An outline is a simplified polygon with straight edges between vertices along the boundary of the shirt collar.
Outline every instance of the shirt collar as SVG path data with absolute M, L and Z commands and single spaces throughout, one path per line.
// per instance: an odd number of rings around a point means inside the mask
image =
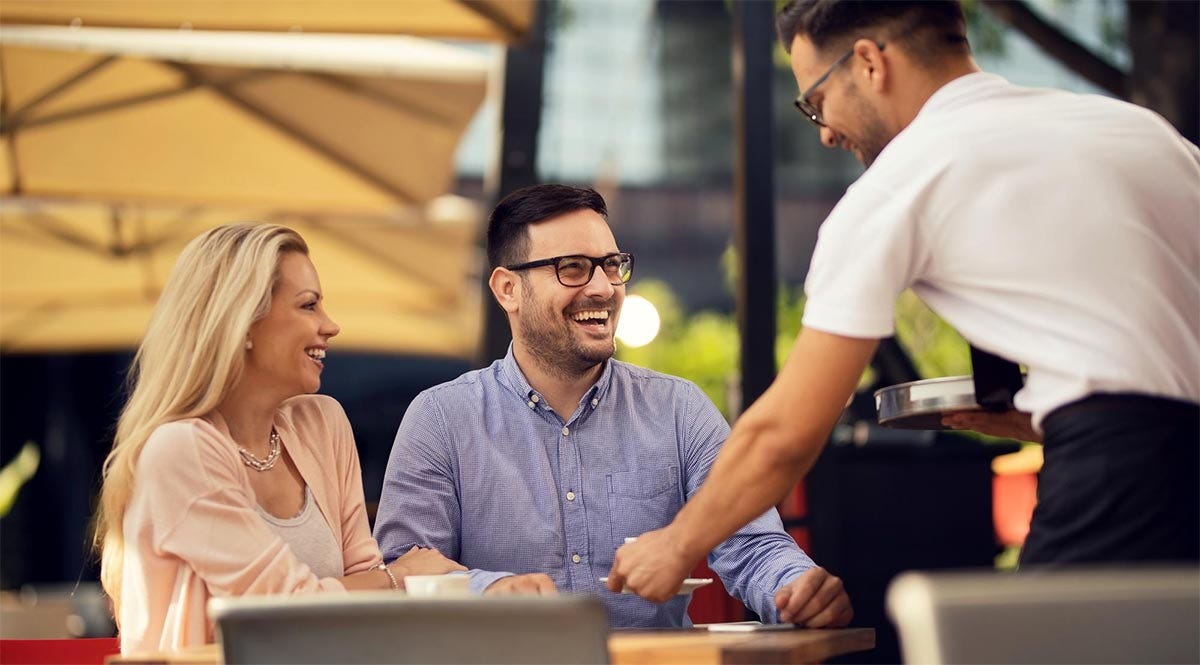
M 528 404 L 536 405 L 543 402 L 543 398 L 528 382 L 515 359 L 512 342 L 510 344 L 506 354 L 501 363 L 501 375 L 508 387 Z M 602 371 L 597 380 L 581 399 L 580 404 L 586 404 L 595 409 L 604 398 L 612 381 L 614 360 L 610 359 L 604 362 Z M 569 418 L 572 414 L 560 414 L 564 419 Z
M 943 85 L 930 96 L 920 110 L 917 117 L 938 112 L 943 107 L 952 105 L 957 100 L 964 96 L 973 96 L 978 90 L 999 84 L 1006 85 L 1007 81 L 1003 77 L 989 72 L 977 71 L 956 78 Z

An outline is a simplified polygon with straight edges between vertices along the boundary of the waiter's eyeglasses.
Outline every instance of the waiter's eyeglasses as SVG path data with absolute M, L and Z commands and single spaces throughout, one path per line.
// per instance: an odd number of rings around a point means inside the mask
M 609 282 L 615 286 L 626 284 L 631 279 L 634 260 L 632 253 L 615 253 L 596 258 L 582 255 L 568 255 L 537 260 L 515 265 L 504 266 L 509 270 L 516 271 L 554 265 L 558 281 L 563 285 L 569 287 L 585 286 L 592 278 L 597 267 L 601 268 Z
M 843 64 L 853 55 L 854 51 L 853 47 L 838 59 L 807 89 L 801 93 L 794 102 L 797 109 L 819 128 L 826 126 L 819 108 L 813 104 L 808 99 L 825 80 L 839 67 Z M 886 44 L 878 43 L 877 45 L 880 51 L 884 50 Z

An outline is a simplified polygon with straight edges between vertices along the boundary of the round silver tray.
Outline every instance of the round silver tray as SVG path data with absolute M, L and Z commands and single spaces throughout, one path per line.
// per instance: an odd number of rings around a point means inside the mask
M 875 392 L 876 405 L 879 423 L 890 428 L 918 430 L 943 430 L 950 429 L 941 424 L 942 415 L 967 411 L 983 411 L 982 407 L 975 401 L 975 389 L 973 377 L 968 375 L 919 380 L 886 387 Z

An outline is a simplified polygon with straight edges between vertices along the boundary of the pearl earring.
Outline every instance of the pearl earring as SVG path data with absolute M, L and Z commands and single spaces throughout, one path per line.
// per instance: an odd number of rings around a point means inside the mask
M 247 351 L 252 350 L 253 346 L 253 342 L 251 340 L 247 340 L 245 343 L 245 348 Z

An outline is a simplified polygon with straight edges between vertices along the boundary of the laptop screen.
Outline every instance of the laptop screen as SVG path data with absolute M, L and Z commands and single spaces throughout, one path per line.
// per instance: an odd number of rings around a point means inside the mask
M 357 592 L 345 595 L 321 594 L 303 596 L 212 599 L 208 608 L 216 623 L 226 664 L 379 663 L 608 663 L 608 627 L 602 603 L 595 596 L 503 597 L 410 598 L 394 592 Z

